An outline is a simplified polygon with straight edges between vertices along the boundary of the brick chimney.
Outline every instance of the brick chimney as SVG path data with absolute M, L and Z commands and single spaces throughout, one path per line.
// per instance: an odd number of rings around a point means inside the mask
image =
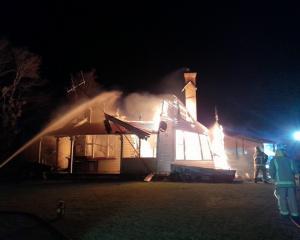
M 193 119 L 197 121 L 197 117 L 196 92 L 197 88 L 196 87 L 196 79 L 197 73 L 195 72 L 185 72 L 184 75 L 185 82 L 185 86 L 183 89 L 185 92 L 185 104 L 188 111 L 192 117 Z

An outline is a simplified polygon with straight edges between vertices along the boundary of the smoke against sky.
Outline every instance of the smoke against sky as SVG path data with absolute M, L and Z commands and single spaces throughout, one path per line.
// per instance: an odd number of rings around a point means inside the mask
M 149 121 L 153 120 L 155 113 L 160 110 L 161 104 L 163 97 L 163 95 L 155 95 L 147 93 L 133 93 L 129 95 L 122 99 L 120 107 L 122 114 L 126 116 L 126 119 L 131 120 L 137 120 L 141 119 L 142 120 Z
M 256 5 L 246 1 L 235 3 L 222 2 L 218 4 L 207 2 L 160 4 L 149 4 L 146 8 L 138 4 L 96 4 L 79 1 L 66 2 L 62 1 L 36 2 L 37 3 L 6 1 L 1 7 L 0 21 L 1 27 L 0 36 L 8 38 L 15 45 L 25 47 L 41 56 L 43 60 L 42 73 L 50 82 L 56 93 L 52 110 L 60 99 L 64 98 L 65 90 L 69 85 L 70 74 L 81 70 L 95 68 L 99 76 L 98 82 L 106 89 L 119 89 L 127 94 L 145 91 L 156 94 L 181 92 L 178 69 L 189 67 L 193 71 L 198 72 L 198 119 L 206 125 L 212 125 L 214 106 L 218 107 L 221 122 L 224 127 L 263 136 L 276 137 L 300 126 L 299 98 L 300 86 L 297 82 L 300 75 L 299 62 L 300 50 L 299 46 L 300 38 L 298 27 L 300 22 L 297 5 L 286 3 L 261 3 Z

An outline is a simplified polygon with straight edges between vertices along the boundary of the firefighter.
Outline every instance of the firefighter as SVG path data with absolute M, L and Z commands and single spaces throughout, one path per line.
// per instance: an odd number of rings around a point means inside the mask
M 300 228 L 300 221 L 299 214 L 296 197 L 296 190 L 295 177 L 296 171 L 295 162 L 287 157 L 286 151 L 286 147 L 284 146 L 278 146 L 275 155 L 275 157 L 271 160 L 269 169 L 270 175 L 275 184 L 275 189 L 274 194 L 278 201 L 278 205 L 280 214 L 283 218 L 290 218 L 295 225 Z
M 263 179 L 264 183 L 268 183 L 267 179 L 266 168 L 266 164 L 268 157 L 269 156 L 262 151 L 261 150 L 259 146 L 256 146 L 255 148 L 255 152 L 253 156 L 255 168 L 254 178 L 254 182 L 257 183 L 257 178 L 260 171 L 262 171 L 263 177 Z

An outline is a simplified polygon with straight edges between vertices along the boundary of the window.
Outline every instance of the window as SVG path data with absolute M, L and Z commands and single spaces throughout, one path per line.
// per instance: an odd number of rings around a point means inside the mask
M 129 134 L 125 134 L 122 136 L 123 140 L 123 157 L 126 158 L 132 158 L 139 157 L 139 148 L 138 143 L 139 145 L 139 140 L 137 136 L 135 135 Z
M 176 130 L 176 160 L 211 160 L 211 154 L 208 139 L 208 137 L 194 132 L 190 132 L 181 130 Z
M 212 160 L 212 159 L 209 143 L 208 136 L 201 134 L 200 133 L 201 144 L 203 156 L 203 160 Z
M 93 152 L 94 157 L 100 157 L 113 158 L 119 155 L 120 150 L 119 147 L 119 143 L 120 139 L 119 136 L 111 135 L 96 135 L 98 136 L 93 136 L 93 139 L 91 139 L 92 143 L 88 143 L 88 144 Z
M 202 160 L 201 147 L 200 148 L 199 136 L 197 133 L 189 132 L 184 131 L 185 148 L 185 152 L 186 160 Z
M 179 130 L 176 130 L 176 160 L 183 160 L 185 159 L 185 155 L 184 153 L 185 149 L 184 148 L 184 138 L 183 131 Z
M 143 139 L 139 139 L 136 135 L 130 134 L 124 134 L 123 137 L 123 157 L 126 158 L 138 158 L 136 157 L 151 158 L 156 157 L 157 145 L 157 134 L 151 134 L 149 138 L 147 140 Z
M 157 134 L 152 134 L 147 140 L 143 139 L 141 139 L 141 157 L 146 158 L 152 158 L 156 157 L 157 145 Z

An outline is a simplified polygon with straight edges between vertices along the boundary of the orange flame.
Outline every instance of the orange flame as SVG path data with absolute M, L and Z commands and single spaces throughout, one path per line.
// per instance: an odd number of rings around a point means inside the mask
M 212 127 L 211 131 L 212 133 L 212 142 L 211 140 L 212 149 L 214 156 L 214 160 L 215 168 L 220 169 L 230 169 L 230 167 L 228 163 L 228 158 L 225 151 L 224 142 L 224 136 L 223 127 L 217 123 Z

